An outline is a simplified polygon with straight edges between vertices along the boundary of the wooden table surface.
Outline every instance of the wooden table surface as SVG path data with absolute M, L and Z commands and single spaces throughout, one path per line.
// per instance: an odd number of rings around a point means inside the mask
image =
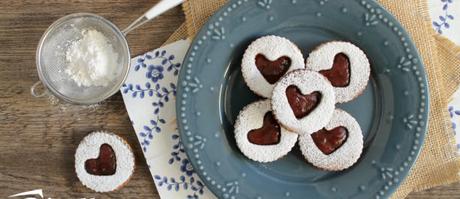
M 0 5 L 0 199 L 15 193 L 37 189 L 43 189 L 46 197 L 59 198 L 159 198 L 127 114 L 120 93 L 114 96 L 96 108 L 86 108 L 51 104 L 48 98 L 37 99 L 30 96 L 29 89 L 38 79 L 35 62 L 35 52 L 37 44 L 43 32 L 53 21 L 67 14 L 78 12 L 88 12 L 100 14 L 123 28 L 139 16 L 158 0 L 84 0 L 80 1 L 58 0 L 1 0 Z M 100 129 L 110 130 L 127 139 L 135 153 L 137 166 L 133 177 L 125 187 L 114 192 L 102 194 L 96 193 L 84 187 L 78 180 L 74 171 L 74 152 L 79 142 L 87 133 Z M 184 20 L 184 16 L 180 8 L 176 8 L 131 33 L 128 37 L 129 44 L 134 55 L 159 47 Z M 411 194 L 408 198 L 460 198 L 460 184 L 458 183 Z

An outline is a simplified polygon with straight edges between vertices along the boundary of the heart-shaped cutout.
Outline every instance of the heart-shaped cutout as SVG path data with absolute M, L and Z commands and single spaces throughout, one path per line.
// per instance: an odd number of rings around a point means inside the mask
M 292 62 L 290 58 L 286 56 L 283 56 L 273 61 L 268 60 L 265 56 L 261 54 L 257 54 L 255 58 L 255 63 L 258 69 L 264 78 L 271 84 L 273 84 L 277 82 L 288 70 L 291 65 Z
M 258 129 L 254 129 L 248 132 L 247 136 L 249 141 L 250 142 L 257 145 L 274 145 L 279 143 L 280 142 L 281 134 L 281 128 L 277 121 L 274 117 L 271 111 L 267 112 L 264 116 L 263 123 L 262 127 Z
M 321 100 L 322 96 L 320 92 L 316 91 L 306 95 L 303 95 L 298 87 L 293 85 L 291 85 L 287 87 L 286 92 L 287 99 L 290 106 L 293 111 L 296 118 L 298 119 L 302 118 L 306 116 L 310 113 L 317 107 Z
M 115 174 L 116 170 L 116 156 L 114 151 L 110 145 L 108 144 L 102 144 L 100 147 L 99 156 L 95 159 L 90 159 L 85 161 L 85 169 L 89 174 L 101 176 L 106 176 Z
M 335 128 L 331 130 L 327 130 L 324 128 L 312 134 L 311 135 L 312 138 L 317 147 L 325 154 L 328 155 L 332 153 L 342 146 L 345 142 L 348 136 L 348 131 L 345 127 L 341 126 Z
M 318 71 L 329 80 L 334 87 L 345 87 L 349 85 L 350 81 L 350 62 L 348 56 L 343 53 L 338 53 L 334 58 L 333 65 L 331 69 Z

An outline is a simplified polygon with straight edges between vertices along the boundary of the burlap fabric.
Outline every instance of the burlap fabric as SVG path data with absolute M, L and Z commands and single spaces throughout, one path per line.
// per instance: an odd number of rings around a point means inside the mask
M 460 48 L 447 39 L 437 35 L 432 28 L 426 0 L 380 0 L 379 2 L 397 18 L 411 35 L 419 50 L 424 62 L 429 81 L 430 91 L 430 115 L 429 128 L 421 154 L 416 163 L 403 183 L 393 195 L 393 198 L 403 198 L 413 191 L 417 191 L 440 185 L 451 183 L 460 180 L 459 176 L 460 164 L 456 150 L 454 136 L 448 114 L 446 109 L 448 100 L 458 87 L 460 83 Z M 188 0 L 183 5 L 186 18 L 186 22 L 172 35 L 168 42 L 174 41 L 181 38 L 192 38 L 198 32 L 201 27 L 213 13 L 226 3 L 226 0 Z

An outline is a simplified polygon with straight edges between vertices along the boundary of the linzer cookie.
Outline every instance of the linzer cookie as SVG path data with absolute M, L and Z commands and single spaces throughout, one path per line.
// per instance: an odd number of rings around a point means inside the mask
M 351 101 L 362 93 L 367 86 L 370 74 L 370 66 L 369 61 L 364 52 L 356 46 L 348 42 L 337 41 L 333 41 L 322 44 L 309 54 L 309 56 L 306 62 L 306 68 L 310 70 L 317 71 L 326 77 L 334 87 L 337 102 L 340 103 Z
M 277 120 L 286 128 L 300 134 L 306 134 L 317 131 L 326 125 L 329 121 L 335 108 L 335 98 L 333 88 L 328 80 L 323 76 L 317 72 L 306 70 L 297 70 L 289 73 L 278 82 L 273 90 L 272 103 L 273 112 Z
M 245 52 L 242 61 L 242 74 L 246 83 L 251 90 L 262 97 L 270 98 L 271 96 L 274 85 L 280 78 L 288 72 L 297 69 L 305 69 L 303 56 L 298 47 L 286 38 L 275 36 L 264 36 L 251 43 Z
M 272 113 L 271 109 L 270 100 L 263 100 L 247 105 L 239 114 L 235 124 L 235 136 L 238 147 L 244 155 L 253 160 L 260 162 L 269 162 L 277 160 L 288 153 L 297 141 L 298 135 L 295 133 L 289 131 L 278 124 Z
M 115 190 L 122 187 L 129 179 L 133 173 L 135 165 L 134 156 L 130 147 L 124 140 L 115 134 L 103 132 L 95 132 L 88 135 L 82 140 L 77 149 L 75 155 L 75 167 L 77 176 L 83 185 L 97 192 L 107 192 Z
M 362 152 L 363 146 L 363 138 L 361 129 L 357 121 L 353 117 L 343 110 L 336 109 L 330 122 L 325 127 L 318 131 L 303 135 L 299 137 L 299 143 L 300 149 L 306 160 L 315 166 L 324 170 L 337 171 L 343 170 L 352 166 L 359 158 Z

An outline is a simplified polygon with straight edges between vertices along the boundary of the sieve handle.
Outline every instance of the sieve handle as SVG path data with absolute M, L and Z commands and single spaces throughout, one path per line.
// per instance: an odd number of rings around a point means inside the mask
M 183 0 L 161 0 L 160 2 L 155 5 L 136 20 L 133 22 L 126 28 L 121 32 L 126 36 L 129 32 L 142 25 L 154 18 L 175 7 L 179 5 L 185 1 Z
M 43 97 L 47 95 L 47 91 L 45 87 L 44 86 L 41 81 L 38 81 L 32 85 L 30 89 L 31 95 L 37 98 L 39 98 Z M 43 91 L 41 93 L 37 92 L 37 87 L 38 87 L 41 86 Z

